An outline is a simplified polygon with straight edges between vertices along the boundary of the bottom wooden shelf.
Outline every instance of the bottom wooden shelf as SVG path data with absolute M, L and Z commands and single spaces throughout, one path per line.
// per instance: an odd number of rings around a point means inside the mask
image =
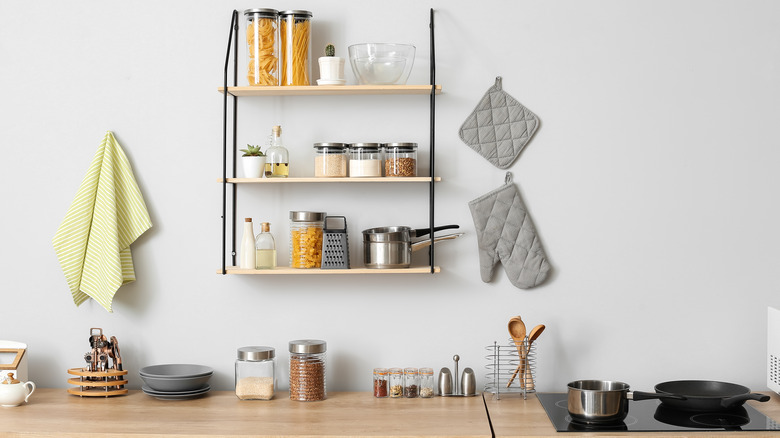
M 399 269 L 373 269 L 363 268 L 341 269 L 300 269 L 288 267 L 278 267 L 272 270 L 265 270 L 243 269 L 233 266 L 226 267 L 226 274 L 251 275 L 302 275 L 343 274 L 431 274 L 430 266 L 414 267 Z M 434 273 L 442 272 L 440 266 L 434 266 Z M 223 269 L 218 269 L 216 274 L 223 274 Z

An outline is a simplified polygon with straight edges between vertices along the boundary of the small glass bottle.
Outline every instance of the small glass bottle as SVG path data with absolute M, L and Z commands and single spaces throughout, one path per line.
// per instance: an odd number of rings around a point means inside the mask
M 403 396 L 403 376 L 401 368 L 389 368 L 389 398 L 399 398 Z
M 245 218 L 245 220 L 240 252 L 240 262 L 239 267 L 243 269 L 256 269 L 256 264 L 255 238 L 254 236 L 252 218 Z
M 379 398 L 383 398 L 388 397 L 388 370 L 385 368 L 374 368 L 373 373 L 373 389 L 374 397 Z
M 349 177 L 382 177 L 382 163 L 381 148 L 379 143 L 354 143 L 350 145 Z
M 420 398 L 430 398 L 434 396 L 434 376 L 432 368 L 420 368 Z
M 290 211 L 290 266 L 293 268 L 321 268 L 322 258 L 323 236 L 324 220 L 327 213 L 321 212 L 297 211 Z
M 389 143 L 385 145 L 385 153 L 384 168 L 386 177 L 413 177 L 417 176 L 417 143 Z
M 290 362 L 290 373 L 289 377 L 290 391 L 290 399 L 298 401 L 317 401 L 326 399 L 325 363 L 326 342 L 321 340 L 310 340 L 297 340 L 289 342 Z
M 265 170 L 265 176 L 268 178 L 286 178 L 289 174 L 289 155 L 288 151 L 283 145 L 281 135 L 282 133 L 281 126 L 277 125 L 272 128 L 273 133 L 272 146 L 266 150 L 266 154 L 267 158 Z
M 274 395 L 274 389 L 276 385 L 275 378 L 275 349 L 271 347 L 261 346 L 240 347 L 237 352 L 237 359 L 235 363 L 235 388 L 237 397 L 242 400 L 271 400 Z
M 419 395 L 419 372 L 417 368 L 404 368 L 404 397 L 409 398 L 417 398 Z
M 261 222 L 261 233 L 256 236 L 256 242 L 255 246 L 256 250 L 256 269 L 274 269 L 277 265 L 277 261 L 275 243 L 273 236 L 270 232 L 270 224 L 267 222 Z
M 314 177 L 347 177 L 347 165 L 348 161 L 346 144 L 342 143 L 315 143 Z

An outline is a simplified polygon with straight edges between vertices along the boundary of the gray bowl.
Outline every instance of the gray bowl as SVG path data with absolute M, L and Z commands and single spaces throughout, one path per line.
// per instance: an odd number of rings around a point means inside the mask
M 206 375 L 210 375 L 213 373 L 213 369 L 207 366 L 194 364 L 158 364 L 144 367 L 140 369 L 139 374 L 143 376 L 161 378 L 180 378 L 197 377 Z
M 166 392 L 179 392 L 194 391 L 205 387 L 212 374 L 208 374 L 203 376 L 175 378 L 161 377 L 156 377 L 140 375 L 141 378 L 149 388 L 155 391 Z

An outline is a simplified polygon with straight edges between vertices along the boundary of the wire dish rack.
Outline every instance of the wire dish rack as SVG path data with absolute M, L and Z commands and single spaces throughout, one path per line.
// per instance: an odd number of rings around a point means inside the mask
M 501 393 L 522 393 L 525 400 L 528 393 L 535 393 L 536 363 L 536 352 L 537 342 L 532 342 L 529 349 L 527 338 L 516 346 L 514 341 L 510 338 L 506 344 L 500 344 L 496 341 L 490 346 L 484 347 L 489 353 L 484 357 L 487 361 L 485 366 L 487 370 L 484 391 L 493 393 L 498 400 Z M 525 352 L 523 359 L 518 349 Z

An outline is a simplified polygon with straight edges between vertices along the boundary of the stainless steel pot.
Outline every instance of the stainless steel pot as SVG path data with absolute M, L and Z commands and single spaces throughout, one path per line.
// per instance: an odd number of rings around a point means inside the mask
M 366 268 L 377 269 L 408 268 L 411 264 L 412 252 L 431 245 L 430 239 L 412 243 L 411 238 L 427 235 L 431 233 L 431 229 L 413 229 L 402 225 L 397 227 L 382 227 L 363 230 L 364 263 Z M 462 236 L 463 232 L 434 238 L 434 242 L 453 239 Z M 458 228 L 458 225 L 448 225 L 433 228 L 433 232 L 447 229 Z
M 630 388 L 628 384 L 616 381 L 588 380 L 579 380 L 568 383 L 567 407 L 570 415 L 575 422 L 590 424 L 609 424 L 622 422 L 628 414 L 629 408 L 628 400 L 638 400 L 669 398 L 685 400 L 685 397 L 677 395 L 661 394 L 637 391 L 629 392 Z

